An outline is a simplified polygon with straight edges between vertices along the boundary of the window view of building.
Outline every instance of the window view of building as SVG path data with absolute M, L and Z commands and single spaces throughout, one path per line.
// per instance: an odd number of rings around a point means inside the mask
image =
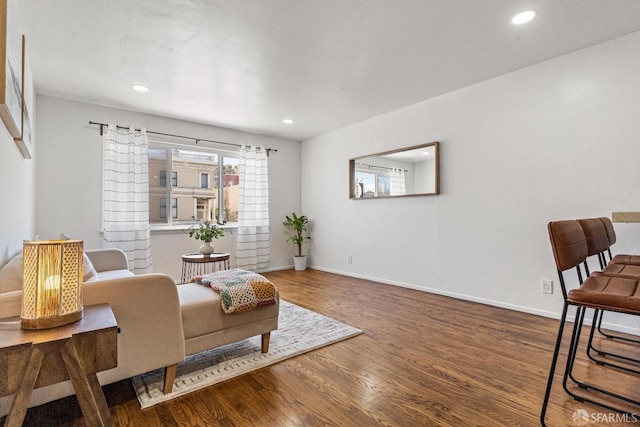
M 160 216 L 159 218 L 165 222 L 166 222 L 167 218 L 166 206 L 167 206 L 166 202 L 166 198 L 160 198 L 159 203 L 160 201 Z M 172 219 L 177 219 L 177 198 L 172 198 Z
M 238 158 L 228 154 L 204 149 L 192 149 L 172 148 L 160 145 L 150 144 L 149 153 L 149 220 L 151 224 L 190 224 L 197 220 L 207 220 L 217 222 L 238 222 L 238 187 L 239 181 Z M 170 217 L 167 211 L 167 206 L 171 207 Z M 171 182 L 167 182 L 167 176 L 171 176 Z
M 356 182 L 362 184 L 363 193 L 362 197 L 374 197 L 389 196 L 390 181 L 390 177 L 380 172 L 376 173 L 372 172 L 367 172 L 356 169 L 355 174 Z

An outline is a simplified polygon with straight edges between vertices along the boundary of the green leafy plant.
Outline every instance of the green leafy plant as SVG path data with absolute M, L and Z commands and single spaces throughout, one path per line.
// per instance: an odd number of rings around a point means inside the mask
M 224 236 L 224 231 L 215 224 L 207 220 L 193 225 L 187 229 L 189 236 L 206 243 L 210 243 L 213 239 L 217 239 Z
M 287 239 L 296 245 L 297 247 L 298 256 L 302 256 L 302 244 L 305 239 L 311 240 L 312 238 L 303 234 L 307 232 L 308 222 L 309 222 L 307 217 L 303 215 L 298 216 L 296 213 L 292 213 L 291 216 L 286 215 L 286 220 L 282 222 L 284 226 L 291 230 L 294 234 Z

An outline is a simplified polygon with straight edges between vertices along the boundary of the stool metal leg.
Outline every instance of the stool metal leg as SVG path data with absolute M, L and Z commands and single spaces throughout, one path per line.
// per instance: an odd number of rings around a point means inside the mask
M 560 348 L 562 340 L 566 316 L 568 308 L 568 304 L 565 300 L 559 326 L 558 333 L 555 346 L 545 393 L 541 410 L 540 421 L 542 426 L 546 427 L 545 418 L 549 399 L 551 391 Z

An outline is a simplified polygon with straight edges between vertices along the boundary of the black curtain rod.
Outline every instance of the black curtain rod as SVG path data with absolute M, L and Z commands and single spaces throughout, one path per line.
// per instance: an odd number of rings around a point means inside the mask
M 212 140 L 200 138 L 191 137 L 180 135 L 158 132 L 151 131 L 147 130 L 146 132 L 152 134 L 179 138 L 186 139 L 194 140 L 197 145 L 200 141 L 204 142 L 208 142 L 218 144 L 228 145 L 237 147 L 241 147 L 243 145 L 239 144 L 231 143 Z M 95 125 L 100 126 L 100 134 L 102 137 L 103 133 L 104 127 L 108 126 L 108 124 L 90 121 L 89 122 L 90 125 Z M 267 156 L 272 151 L 276 152 L 279 150 L 270 148 L 266 148 Z M 129 129 L 129 127 L 122 126 L 116 125 L 118 129 Z M 134 129 L 138 131 L 141 129 Z
M 383 166 L 373 165 L 364 163 L 356 162 L 355 164 L 359 166 L 362 166 L 370 168 L 379 168 L 389 170 L 393 170 L 397 169 L 402 171 L 406 173 L 410 171 L 406 169 L 395 168 Z

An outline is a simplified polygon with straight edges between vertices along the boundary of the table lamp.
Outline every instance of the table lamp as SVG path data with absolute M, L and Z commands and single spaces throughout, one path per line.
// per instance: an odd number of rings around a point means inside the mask
M 83 282 L 83 240 L 49 240 L 47 241 L 24 241 L 23 246 L 24 265 L 23 270 L 23 292 L 21 318 L 21 328 L 26 329 L 45 329 L 65 325 L 81 319 L 83 314 L 82 286 Z

